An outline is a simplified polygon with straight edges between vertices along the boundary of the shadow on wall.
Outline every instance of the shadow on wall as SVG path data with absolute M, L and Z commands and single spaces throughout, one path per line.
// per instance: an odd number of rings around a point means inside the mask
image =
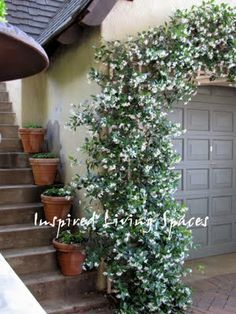
M 63 158 L 60 153 L 62 147 L 60 139 L 60 125 L 58 121 L 57 120 L 52 123 L 52 121 L 49 121 L 47 125 L 46 144 L 45 150 L 49 152 L 53 152 L 54 153 L 58 156 L 60 156 L 60 163 L 58 171 L 58 175 L 56 179 L 56 182 L 64 182 L 64 168 L 65 160 L 63 160 Z

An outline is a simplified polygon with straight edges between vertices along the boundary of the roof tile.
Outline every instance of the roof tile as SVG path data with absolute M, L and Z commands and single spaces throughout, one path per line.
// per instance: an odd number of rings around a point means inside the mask
M 62 7 L 65 2 L 64 0 L 6 0 L 7 10 L 8 15 L 7 16 L 8 22 L 20 28 L 36 39 L 42 32 L 50 21 L 55 15 L 60 8 Z

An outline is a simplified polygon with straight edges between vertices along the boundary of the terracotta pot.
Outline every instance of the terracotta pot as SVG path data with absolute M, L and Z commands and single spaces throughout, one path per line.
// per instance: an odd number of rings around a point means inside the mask
M 30 158 L 30 163 L 32 167 L 33 174 L 36 186 L 37 185 L 43 186 L 48 185 L 52 185 L 54 182 L 57 172 L 57 167 L 59 163 L 59 158 Z
M 44 140 L 44 136 L 46 132 L 46 130 L 42 128 L 23 128 L 19 129 L 19 134 L 23 144 L 24 152 L 29 153 L 38 153 L 42 151 L 42 148 Z
M 47 221 L 53 223 L 54 216 L 55 217 L 59 219 L 65 219 L 69 213 L 72 205 L 73 200 L 72 198 L 69 200 L 64 197 L 47 196 L 42 194 L 41 196 L 41 200 L 44 206 L 44 209 L 45 217 Z
M 82 270 L 82 266 L 85 260 L 86 255 L 85 254 L 84 249 L 81 245 L 69 244 L 61 243 L 55 240 L 54 238 L 53 243 L 54 246 L 57 251 L 57 257 L 60 268 L 61 271 L 63 275 L 68 276 L 73 276 L 81 274 Z

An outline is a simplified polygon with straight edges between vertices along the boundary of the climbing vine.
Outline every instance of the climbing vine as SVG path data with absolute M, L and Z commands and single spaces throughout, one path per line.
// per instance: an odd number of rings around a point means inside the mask
M 178 125 L 170 122 L 167 115 L 177 101 L 187 103 L 197 90 L 197 74 L 199 70 L 210 73 L 210 81 L 222 76 L 233 84 L 236 79 L 236 27 L 236 10 L 225 3 L 218 5 L 213 1 L 208 1 L 187 10 L 177 10 L 168 23 L 138 34 L 136 38 L 130 38 L 125 42 L 116 41 L 106 43 L 96 50 L 96 60 L 103 65 L 102 70 L 91 69 L 90 78 L 101 86 L 101 93 L 92 97 L 92 102 L 73 107 L 68 124 L 74 132 L 81 125 L 87 125 L 92 135 L 86 139 L 83 149 L 87 154 L 87 174 L 84 178 L 77 174 L 75 181 L 78 186 L 85 188 L 88 198 L 99 200 L 106 215 L 101 215 L 95 228 L 100 245 L 88 250 L 87 265 L 92 267 L 98 265 L 102 257 L 106 262 L 106 274 L 112 281 L 113 288 L 119 301 L 118 312 L 126 314 L 167 313 L 184 313 L 191 302 L 191 290 L 183 284 L 182 279 L 184 274 L 183 265 L 191 243 L 191 232 L 181 224 L 171 227 L 171 221 L 180 221 L 186 211 L 185 206 L 177 203 L 174 196 L 178 183 L 179 177 L 174 168 L 180 157 L 172 148 L 172 138 L 180 135 L 182 131 Z
M 0 22 L 4 22 L 7 20 L 5 19 L 6 13 L 6 7 L 5 2 L 4 0 L 0 0 Z

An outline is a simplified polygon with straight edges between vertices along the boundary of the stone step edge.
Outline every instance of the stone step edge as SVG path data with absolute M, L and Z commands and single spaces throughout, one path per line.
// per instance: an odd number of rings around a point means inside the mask
M 83 294 L 83 295 L 80 299 L 76 300 L 69 300 L 71 299 L 63 300 L 57 300 L 45 301 L 41 302 L 41 306 L 46 310 L 47 314 L 51 314 L 78 313 L 83 313 L 83 314 L 88 311 L 96 310 L 97 309 L 99 314 L 101 309 L 108 309 L 109 303 L 105 295 L 96 292 L 92 292 L 92 293 Z
M 4 172 L 17 171 L 32 171 L 32 168 L 28 167 L 23 167 L 25 168 L 0 168 L 0 172 Z
M 10 185 L 0 186 L 0 190 L 3 189 L 16 189 L 23 188 L 27 188 L 31 189 L 32 188 L 36 189 L 39 188 L 37 185 L 31 184 L 19 184 L 15 185 Z
M 28 248 L 18 249 L 5 249 L 1 251 L 2 254 L 6 259 L 11 258 L 21 257 L 39 255 L 44 254 L 55 253 L 56 251 L 52 245 L 50 246 L 44 246 Z
M 0 211 L 16 210 L 37 208 L 37 209 L 39 208 L 43 208 L 43 204 L 39 202 L 37 203 L 23 203 L 9 204 L 5 204 L 7 205 L 0 204 Z
M 39 230 L 39 229 L 43 230 L 54 229 L 53 227 L 49 226 L 42 226 L 31 224 L 15 224 L 13 225 L 8 225 L 0 226 L 0 234 L 3 233 L 15 232 L 28 231 Z M 56 226 L 55 228 L 55 233 L 56 231 Z
M 98 271 L 86 271 L 81 274 L 77 276 L 65 276 L 59 271 L 53 271 L 49 272 L 44 272 L 43 277 L 41 273 L 37 273 L 33 274 L 22 275 L 21 278 L 25 284 L 26 286 L 31 285 L 44 283 L 48 283 L 57 281 L 59 282 L 62 280 L 75 280 L 79 279 L 83 280 L 83 277 L 94 276 L 96 276 L 97 272 Z
M 14 124 L 4 124 L 0 123 L 0 127 L 8 127 L 19 128 L 19 126 Z

